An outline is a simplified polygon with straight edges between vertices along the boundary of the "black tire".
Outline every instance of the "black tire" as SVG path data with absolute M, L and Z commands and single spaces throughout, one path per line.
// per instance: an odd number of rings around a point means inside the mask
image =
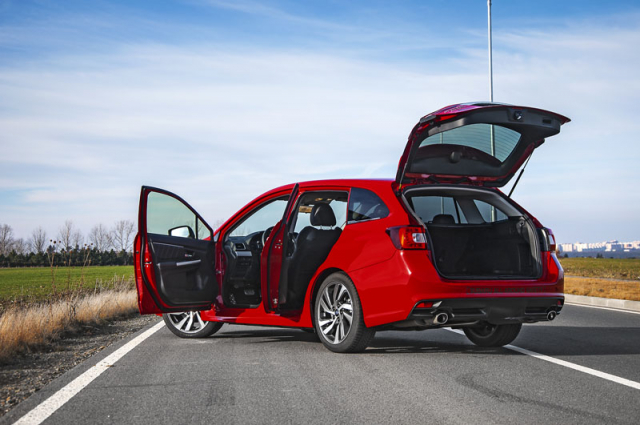
M 362 307 L 355 286 L 347 276 L 342 273 L 333 273 L 326 278 L 320 286 L 316 295 L 313 314 L 316 333 L 323 345 L 331 351 L 339 353 L 352 353 L 364 351 L 375 335 L 375 330 L 366 327 L 363 318 Z
M 521 330 L 522 324 L 512 324 L 494 325 L 487 323 L 480 327 L 469 327 L 463 328 L 463 330 L 468 339 L 476 345 L 483 347 L 500 347 L 508 344 L 515 340 Z
M 163 319 L 168 329 L 177 336 L 183 338 L 202 338 L 210 336 L 219 331 L 223 324 L 222 322 L 214 322 L 204 321 L 200 319 L 200 312 L 194 312 L 168 313 L 163 314 Z M 181 321 L 186 318 L 186 322 Z M 191 318 L 191 323 L 188 322 Z

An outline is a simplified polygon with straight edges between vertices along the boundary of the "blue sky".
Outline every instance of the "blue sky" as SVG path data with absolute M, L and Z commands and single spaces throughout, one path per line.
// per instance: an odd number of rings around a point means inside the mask
M 361 177 L 392 177 L 410 129 L 422 115 L 451 103 L 488 99 L 485 0 L 468 1 L 206 1 L 0 1 L 0 223 L 10 224 L 18 237 L 26 237 L 41 224 L 53 238 L 64 221 L 71 218 L 85 233 L 95 224 L 135 218 L 140 185 L 164 187 L 183 196 L 214 225 L 263 191 L 290 182 L 324 178 Z M 555 231 L 560 242 L 640 239 L 640 157 L 638 108 L 640 95 L 640 7 L 637 2 L 555 1 L 517 2 L 493 1 L 495 101 L 546 108 L 570 116 L 574 120 L 536 152 L 513 197 Z

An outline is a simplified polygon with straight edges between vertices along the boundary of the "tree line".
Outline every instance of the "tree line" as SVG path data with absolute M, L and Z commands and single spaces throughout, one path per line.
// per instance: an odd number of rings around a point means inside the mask
M 102 265 L 125 265 L 133 263 L 132 247 L 135 234 L 135 224 L 130 220 L 119 220 L 110 228 L 102 224 L 95 225 L 85 237 L 71 220 L 67 220 L 60 228 L 55 238 L 50 238 L 42 227 L 36 227 L 27 239 L 15 237 L 12 227 L 7 224 L 0 224 L 0 267 L 75 266 Z

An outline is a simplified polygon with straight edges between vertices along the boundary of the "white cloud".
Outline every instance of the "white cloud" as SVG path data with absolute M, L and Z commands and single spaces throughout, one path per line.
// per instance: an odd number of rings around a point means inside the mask
M 0 173 L 0 191 L 19 191 L 18 202 L 3 206 L 1 221 L 12 224 L 23 237 L 41 223 L 53 232 L 66 218 L 74 219 L 86 231 L 97 222 L 109 223 L 125 217 L 135 219 L 139 186 L 147 183 L 178 192 L 213 222 L 226 217 L 261 192 L 288 182 L 330 177 L 392 177 L 409 132 L 419 117 L 446 104 L 488 98 L 485 51 L 467 48 L 463 41 L 456 59 L 438 57 L 390 61 L 349 57 L 339 50 L 313 51 L 231 47 L 195 41 L 178 46 L 131 43 L 103 53 L 56 54 L 35 62 L 21 62 L 0 69 L 0 141 L 2 153 Z M 536 153 L 514 197 L 557 232 L 562 240 L 640 237 L 640 227 L 628 217 L 640 215 L 640 202 L 632 196 L 639 174 L 638 123 L 634 113 L 640 87 L 638 42 L 640 31 L 634 28 L 566 27 L 544 33 L 522 30 L 495 33 L 496 100 L 545 108 L 568 115 L 574 120 Z M 606 214 L 610 226 L 595 225 Z M 579 223 L 595 223 L 592 230 Z

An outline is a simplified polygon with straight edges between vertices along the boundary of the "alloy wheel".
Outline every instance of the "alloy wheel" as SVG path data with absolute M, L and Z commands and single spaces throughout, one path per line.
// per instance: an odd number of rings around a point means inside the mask
M 352 297 L 347 287 L 342 282 L 335 282 L 325 287 L 322 294 L 320 301 L 316 307 L 317 315 L 317 322 L 325 340 L 331 344 L 338 344 L 345 340 L 349 333 L 352 327 L 353 317 L 353 308 Z
M 197 312 L 191 312 L 169 313 L 168 315 L 169 321 L 173 327 L 181 332 L 189 334 L 194 334 L 201 331 L 205 327 L 206 323 L 201 319 L 200 312 L 196 311 Z

